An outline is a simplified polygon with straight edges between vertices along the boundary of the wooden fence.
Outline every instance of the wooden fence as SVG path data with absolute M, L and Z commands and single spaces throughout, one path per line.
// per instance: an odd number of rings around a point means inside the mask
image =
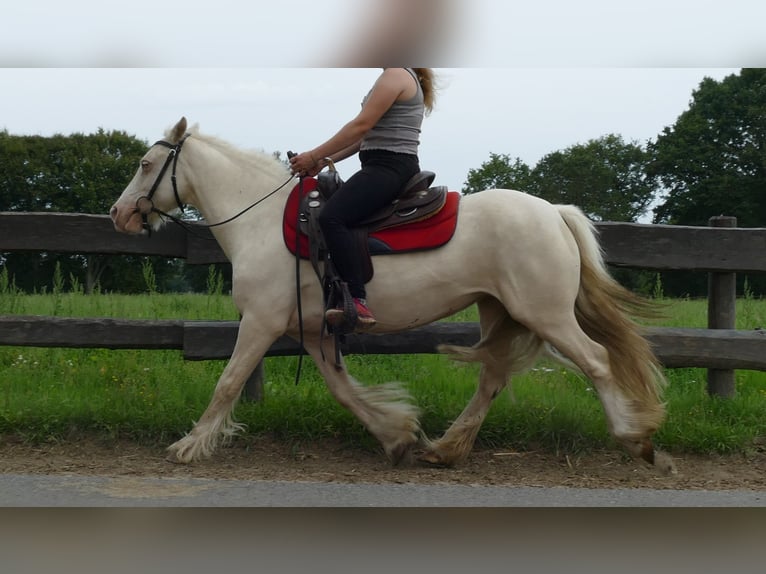
M 735 278 L 737 272 L 766 273 L 766 229 L 739 229 L 733 217 L 711 217 L 710 227 L 692 227 L 603 222 L 597 224 L 606 260 L 610 265 L 662 271 L 675 270 L 693 270 L 709 272 L 708 329 L 650 328 L 647 335 L 660 361 L 667 367 L 699 367 L 708 369 L 708 388 L 712 395 L 729 396 L 734 393 L 734 369 L 766 370 L 766 331 L 735 331 Z M 222 359 L 230 356 L 236 336 L 237 321 L 148 321 L 113 319 L 83 319 L 52 317 L 0 316 L 0 345 L 125 349 L 180 349 L 188 360 Z M 154 255 L 185 258 L 191 264 L 221 263 L 227 260 L 208 230 L 200 227 L 192 234 L 172 224 L 149 236 L 128 236 L 115 232 L 109 217 L 99 215 L 0 212 L 0 251 L 45 251 L 84 254 L 113 254 Z M 392 354 L 434 353 L 439 343 L 469 345 L 479 340 L 478 324 L 437 322 L 408 332 L 388 335 L 359 334 L 348 337 L 345 353 Z M 272 346 L 267 356 L 298 354 L 299 345 L 284 336 Z

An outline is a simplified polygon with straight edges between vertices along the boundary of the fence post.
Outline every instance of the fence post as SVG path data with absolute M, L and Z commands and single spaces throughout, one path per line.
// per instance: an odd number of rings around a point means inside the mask
M 265 375 L 263 358 L 257 365 L 246 381 L 241 396 L 242 400 L 248 402 L 259 402 L 263 400 L 264 393 L 263 390 L 263 386 Z M 243 316 L 240 313 L 240 322 Z
M 711 272 L 708 276 L 708 329 L 734 329 L 736 316 L 736 274 L 732 272 L 728 273 L 721 273 Z M 708 369 L 707 378 L 707 388 L 709 395 L 721 397 L 733 397 L 735 393 L 735 371 L 728 369 Z M 725 216 L 716 216 L 709 219 L 709 227 L 720 227 L 733 228 L 737 226 L 737 217 Z
M 263 390 L 264 376 L 264 362 L 262 359 L 255 368 L 246 382 L 243 391 L 242 397 L 244 401 L 258 402 L 262 401 L 264 394 Z

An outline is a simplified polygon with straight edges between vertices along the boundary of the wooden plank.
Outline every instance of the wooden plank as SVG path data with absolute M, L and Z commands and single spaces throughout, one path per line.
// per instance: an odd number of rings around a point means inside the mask
M 199 264 L 228 263 L 229 261 L 221 249 L 210 230 L 199 225 L 193 225 L 194 232 L 188 234 L 188 243 L 186 259 L 189 264 Z
M 344 354 L 423 354 L 436 353 L 437 344 L 473 345 L 479 338 L 479 328 L 477 323 L 455 323 L 439 322 L 416 329 L 394 334 L 377 335 L 371 334 L 351 334 L 346 337 L 346 343 L 343 347 Z M 239 323 L 235 321 L 206 322 L 202 321 L 186 321 L 184 332 L 184 359 L 191 360 L 228 359 L 235 345 Z M 300 349 L 298 342 L 286 336 L 282 336 L 272 345 L 266 356 L 296 356 Z
M 343 351 L 348 354 L 432 354 L 437 352 L 437 347 L 442 344 L 465 346 L 472 346 L 480 340 L 480 331 L 478 323 L 462 322 L 436 322 L 421 327 L 392 334 L 374 334 L 364 333 L 348 335 Z
M 766 331 L 760 330 L 749 331 L 721 329 L 661 328 L 652 328 L 647 331 L 647 338 L 654 346 L 656 355 L 665 366 L 670 368 L 685 367 L 713 368 L 718 369 L 741 369 L 766 371 Z
M 236 320 L 213 322 L 166 320 L 156 321 L 28 316 L 0 316 L 0 345 L 76 348 L 143 349 L 182 349 L 187 360 L 229 359 L 233 349 L 239 324 Z M 766 370 L 766 330 L 747 331 L 722 329 L 648 328 L 646 334 L 660 361 L 668 368 L 687 367 Z M 479 339 L 479 329 L 477 323 L 438 322 L 417 329 L 387 335 L 359 334 L 349 335 L 343 351 L 347 354 L 434 354 L 438 344 L 472 345 Z M 298 342 L 284 335 L 272 345 L 266 356 L 295 356 L 299 350 Z
M 146 235 L 132 236 L 117 232 L 108 216 L 84 214 L 54 213 L 27 213 L 1 212 L 0 217 L 0 251 L 46 251 L 83 254 L 116 254 L 155 255 L 171 257 L 186 257 L 187 252 L 185 231 L 177 226 L 166 226 L 161 231 Z
M 441 344 L 471 345 L 479 340 L 479 328 L 477 323 L 462 323 L 438 322 L 419 328 L 392 334 L 348 334 L 343 348 L 344 354 L 423 354 L 436 353 L 436 346 Z M 239 321 L 186 321 L 184 333 L 184 357 L 188 360 L 227 359 L 231 355 L 236 339 Z M 293 356 L 299 353 L 299 343 L 288 336 L 282 336 L 274 343 L 266 356 Z
M 754 331 L 693 329 L 683 328 L 651 328 L 645 333 L 659 360 L 668 368 L 696 367 L 705 368 L 766 370 L 766 332 L 758 330 Z M 477 323 L 456 323 L 439 322 L 409 331 L 385 335 L 363 334 L 348 335 L 344 354 L 426 354 L 435 353 L 437 344 L 473 345 L 479 338 L 479 328 Z M 189 322 L 185 324 L 184 355 L 187 360 L 227 359 L 233 350 L 239 322 L 226 322 Z M 282 337 L 272 347 L 266 356 L 288 356 L 297 354 L 299 349 L 297 342 L 287 337 Z
M 239 321 L 185 321 L 183 332 L 183 344 L 184 358 L 188 360 L 204 360 L 227 359 L 231 356 L 236 340 L 239 325 Z M 299 350 L 299 346 L 297 342 L 286 336 L 278 338 L 267 353 L 267 356 L 295 356 Z
M 602 222 L 596 224 L 604 248 L 606 261 L 613 266 L 661 270 L 680 270 L 748 272 L 766 272 L 766 228 L 718 228 L 687 226 L 653 225 L 626 223 Z
M 766 272 L 766 228 L 717 228 L 638 224 L 618 222 L 600 222 L 595 224 L 599 231 L 607 262 L 614 266 L 666 270 L 689 270 L 731 272 Z M 4 212 L 0 214 L 0 251 L 28 250 L 79 253 L 154 255 L 186 258 L 190 263 L 199 264 L 221 263 L 228 261 L 215 241 L 198 237 L 212 237 L 209 230 L 193 225 L 194 234 L 189 236 L 185 230 L 170 223 L 150 236 L 129 236 L 115 232 L 108 215 L 48 213 Z
M 0 345 L 15 346 L 77 348 L 137 349 L 181 349 L 183 345 L 183 321 L 152 321 L 99 318 L 75 318 L 28 316 L 0 316 Z

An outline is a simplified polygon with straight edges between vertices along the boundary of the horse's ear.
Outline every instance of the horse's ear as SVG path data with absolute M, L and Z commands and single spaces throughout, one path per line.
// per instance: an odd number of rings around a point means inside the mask
M 185 134 L 187 129 L 187 121 L 185 117 L 182 117 L 174 127 L 172 128 L 170 136 L 171 141 L 176 143 L 180 141 Z

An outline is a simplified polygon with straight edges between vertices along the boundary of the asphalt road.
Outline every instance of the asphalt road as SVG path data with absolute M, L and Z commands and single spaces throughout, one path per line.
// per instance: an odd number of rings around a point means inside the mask
M 749 491 L 665 490 L 639 489 L 602 489 L 392 484 L 353 484 L 331 483 L 148 478 L 0 474 L 0 506 L 7 507 L 331 507 L 663 507 L 720 507 L 737 508 L 766 506 L 766 492 Z

